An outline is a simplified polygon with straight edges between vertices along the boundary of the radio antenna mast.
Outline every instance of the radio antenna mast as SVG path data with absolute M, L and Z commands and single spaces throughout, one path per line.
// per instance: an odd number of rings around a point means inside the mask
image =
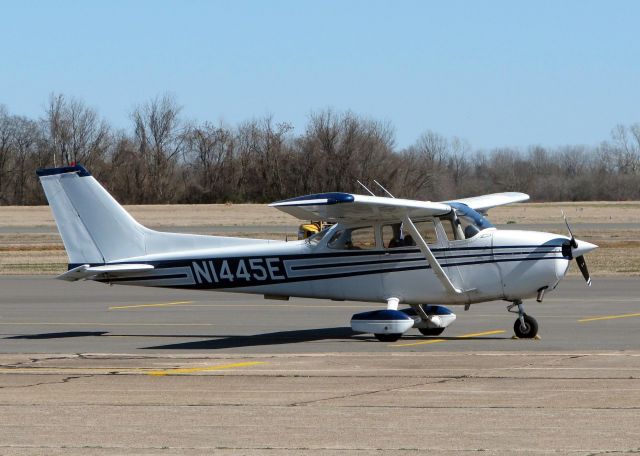
M 370 195 L 375 196 L 375 194 L 370 190 L 362 183 L 358 180 L 357 179 L 357 183 L 365 189 Z
M 376 180 L 374 178 L 374 183 L 380 187 L 389 197 L 394 198 L 395 198 L 389 191 Z

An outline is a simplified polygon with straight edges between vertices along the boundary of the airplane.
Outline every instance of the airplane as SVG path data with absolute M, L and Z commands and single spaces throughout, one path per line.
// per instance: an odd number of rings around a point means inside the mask
M 542 301 L 547 291 L 554 290 L 565 275 L 573 258 L 590 286 L 592 282 L 583 256 L 598 246 L 575 238 L 565 218 L 569 236 L 533 231 L 499 230 L 485 216 L 491 208 L 530 199 L 525 193 L 507 192 L 440 202 L 421 201 L 396 198 L 384 189 L 388 196 L 365 195 L 337 192 L 308 195 L 275 202 L 269 205 L 300 219 L 329 222 L 329 227 L 304 240 L 282 241 L 161 232 L 149 229 L 137 222 L 98 182 L 82 165 L 37 170 L 69 259 L 68 270 L 57 278 L 68 281 L 89 280 L 110 284 L 262 294 L 266 298 L 287 300 L 292 297 L 378 302 L 382 308 L 353 315 L 350 324 L 354 332 L 372 334 L 380 341 L 395 342 L 412 327 L 427 336 L 440 335 L 457 317 L 446 305 L 463 305 L 466 311 L 472 305 L 495 300 L 508 301 L 507 311 L 519 314 L 513 326 L 518 338 L 535 338 L 538 332 L 537 320 L 524 312 L 523 300 L 533 298 Z

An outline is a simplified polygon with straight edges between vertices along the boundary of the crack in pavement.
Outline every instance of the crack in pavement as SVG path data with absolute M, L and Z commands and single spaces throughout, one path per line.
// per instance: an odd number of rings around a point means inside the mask
M 289 407 L 304 406 L 321 402 L 339 399 L 344 399 L 375 394 L 383 392 L 399 391 L 400 390 L 413 387 L 430 385 L 441 384 L 457 380 L 466 378 L 466 376 L 460 376 L 458 377 L 451 377 L 436 381 L 429 381 L 389 388 L 373 390 L 330 397 L 319 399 L 297 402 L 288 404 Z
M 553 381 L 562 380 L 579 380 L 590 381 L 595 380 L 618 381 L 635 380 L 640 378 L 640 376 L 609 377 L 605 376 L 534 376 L 496 375 L 462 374 L 460 375 L 437 375 L 429 378 L 435 378 L 447 380 L 469 379 L 488 380 L 549 380 Z M 242 377 L 261 378 L 315 378 L 374 379 L 388 378 L 403 379 L 424 379 L 425 375 L 370 375 L 310 375 L 306 373 L 270 374 L 245 372 Z M 103 372 L 96 372 L 77 375 L 92 376 L 116 375 L 121 376 L 147 376 L 147 370 L 135 372 L 136 367 L 124 367 L 120 368 L 109 368 Z M 55 372 L 56 367 L 38 366 L 30 366 L 31 372 L 0 372 L 0 376 L 5 375 L 62 375 L 62 372 Z M 235 376 L 235 373 L 215 371 L 208 374 L 210 376 Z M 96 368 L 85 368 L 65 367 L 59 369 L 62 371 L 85 370 L 89 371 Z M 48 370 L 52 372 L 37 373 L 37 370 Z M 188 378 L 191 376 L 182 376 L 174 378 Z M 10 366 L 6 369 L 11 369 L 19 367 Z M 588 367 L 583 370 L 590 370 Z
M 419 406 L 373 405 L 337 405 L 334 407 L 347 408 L 351 407 L 358 408 L 373 408 L 404 409 L 422 409 L 465 410 L 469 409 L 492 410 L 492 409 L 503 410 L 517 409 L 518 410 L 552 410 L 556 411 L 561 410 L 567 410 L 578 411 L 582 410 L 587 411 L 613 411 L 640 410 L 640 406 L 620 407 L 560 407 L 538 406 L 524 406 L 520 405 L 516 406 Z
M 0 445 L 0 449 L 6 449 L 57 450 L 61 449 L 70 450 L 88 450 L 92 449 L 113 450 L 128 450 L 147 451 L 151 450 L 174 451 L 183 451 L 187 450 L 204 451 L 217 450 L 222 451 L 226 450 L 233 451 L 250 450 L 266 452 L 280 452 L 284 451 L 291 452 L 310 451 L 314 452 L 318 451 L 335 453 L 354 452 L 392 452 L 396 453 L 403 452 L 418 452 L 433 451 L 456 454 L 462 453 L 495 452 L 505 453 L 504 448 L 457 448 L 431 447 L 355 447 L 319 446 L 309 447 L 293 446 L 289 447 L 281 446 L 213 446 L 131 446 L 95 445 L 62 445 L 58 446 L 48 445 Z M 640 449 L 630 449 L 628 450 L 597 450 L 593 453 L 589 453 L 585 456 L 596 456 L 612 454 L 639 454 Z M 525 448 L 510 448 L 509 453 L 520 452 L 547 454 L 559 454 L 558 449 L 537 449 L 523 447 Z M 584 449 L 568 449 L 562 450 L 562 454 L 577 454 L 584 455 L 586 451 L 595 451 Z
M 20 367 L 31 366 L 36 363 L 43 361 L 58 360 L 67 360 L 76 358 L 75 354 L 70 356 L 52 356 L 40 358 L 29 358 L 29 360 L 25 361 L 7 364 L 0 364 L 0 368 L 16 368 Z
M 94 375 L 80 375 L 78 376 L 67 376 L 62 379 L 57 381 L 47 382 L 41 382 L 32 384 L 22 385 L 16 385 L 0 386 L 0 389 L 13 389 L 28 388 L 46 385 L 61 384 L 67 383 L 72 380 L 82 378 L 88 378 Z
M 258 404 L 236 403 L 221 403 L 209 404 L 195 403 L 191 404 L 187 403 L 175 403 L 171 404 L 161 403 L 93 403 L 84 402 L 80 403 L 58 403 L 54 404 L 42 403 L 0 403 L 0 407 L 33 406 L 54 406 L 58 408 L 65 407 L 112 407 L 116 408 L 133 407 L 159 407 L 166 408 L 167 406 L 179 408 L 201 408 L 230 407 L 239 408 L 243 407 L 276 408 L 288 408 L 300 405 L 308 405 L 306 402 L 290 404 Z M 560 411 L 564 410 L 579 411 L 619 411 L 640 410 L 640 406 L 636 407 L 558 407 L 532 406 L 439 406 L 435 405 L 431 406 L 411 406 L 383 405 L 336 405 L 330 407 L 347 408 L 390 409 L 443 410 L 510 410 L 514 409 L 521 410 L 549 410 Z M 346 398 L 369 394 L 369 392 L 359 394 L 355 394 L 351 396 L 343 396 Z M 327 398 L 309 402 L 320 402 L 337 398 Z M 30 386 L 39 386 L 37 385 L 27 385 Z
M 520 369 L 534 366 L 539 367 L 551 366 L 560 362 L 573 359 L 577 359 L 590 356 L 589 354 L 570 354 L 572 355 L 561 356 L 557 356 L 545 361 L 539 362 L 535 362 L 539 360 L 533 360 L 527 363 L 523 366 L 517 367 L 514 366 L 513 368 L 520 368 Z
M 624 450 L 611 450 L 601 451 L 593 453 L 589 453 L 589 454 L 585 456 L 596 456 L 614 454 L 636 454 L 640 453 L 640 447 L 637 447 L 639 448 Z

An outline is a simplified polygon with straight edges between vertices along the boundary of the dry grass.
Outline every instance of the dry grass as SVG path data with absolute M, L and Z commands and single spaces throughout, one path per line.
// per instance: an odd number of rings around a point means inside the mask
M 600 248 L 588 256 L 589 268 L 593 275 L 640 275 L 640 202 L 589 202 L 585 203 L 535 203 L 514 205 L 493 209 L 490 214 L 492 222 L 499 224 L 516 223 L 511 227 L 516 228 L 520 224 L 530 225 L 556 223 L 562 223 L 560 208 L 564 209 L 572 224 L 603 224 L 616 223 L 637 224 L 637 228 L 629 224 L 622 230 L 604 225 L 601 229 L 582 229 L 575 233 L 577 237 L 598 244 Z M 135 218 L 145 225 L 157 228 L 170 230 L 175 227 L 191 229 L 196 232 L 234 236 L 279 239 L 295 237 L 298 220 L 266 205 L 181 205 L 159 206 L 128 206 L 127 208 Z M 66 270 L 67 258 L 58 234 L 53 232 L 55 225 L 48 206 L 40 207 L 0 207 L 0 274 L 60 273 Z M 43 227 L 44 232 L 28 233 L 25 229 Z M 275 227 L 268 233 L 262 233 L 255 227 Z M 216 227 L 238 227 L 216 231 Z M 579 274 L 575 265 L 571 270 L 571 274 Z M 566 234 L 563 228 L 559 234 Z M 245 228 L 255 228 L 250 231 Z
M 297 219 L 277 210 L 262 204 L 204 204 L 202 205 L 131 205 L 125 207 L 135 219 L 144 225 L 155 227 L 204 227 L 227 226 L 275 226 L 297 225 Z M 54 227 L 55 223 L 48 206 L 40 206 L 22 207 L 6 206 L 0 208 L 0 228 L 45 227 Z
M 640 202 L 565 202 L 543 203 L 528 203 L 499 207 L 491 210 L 490 215 L 492 222 L 499 224 L 514 222 L 518 224 L 538 224 L 563 223 L 561 212 L 562 209 L 571 223 L 640 223 Z

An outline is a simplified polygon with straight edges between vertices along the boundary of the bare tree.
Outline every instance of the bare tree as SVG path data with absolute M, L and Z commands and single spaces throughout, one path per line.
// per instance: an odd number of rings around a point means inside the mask
M 177 181 L 175 177 L 175 168 L 182 151 L 184 139 L 183 131 L 179 116 L 181 108 L 172 96 L 166 95 L 154 98 L 138 107 L 132 113 L 137 150 L 141 160 L 145 167 L 145 175 L 141 178 L 142 190 L 142 203 L 175 201 L 176 197 Z
M 53 165 L 60 166 L 75 162 L 84 164 L 88 166 L 92 166 L 103 159 L 110 145 L 110 135 L 108 126 L 104 120 L 99 120 L 97 112 L 93 109 L 85 106 L 83 102 L 74 98 L 67 100 L 64 95 L 51 94 L 49 101 L 46 116 L 43 122 L 48 133 L 47 139 L 51 150 Z
M 42 140 L 38 124 L 34 121 L 24 117 L 14 117 L 14 128 L 12 141 L 14 152 L 14 163 L 13 174 L 14 178 L 13 187 L 13 198 L 14 204 L 22 205 L 42 201 L 40 198 L 34 199 L 35 190 L 38 185 L 33 172 L 32 165 L 37 163 L 38 147 L 42 144 Z
M 12 122 L 7 109 L 4 105 L 0 105 L 0 204 L 7 204 L 10 202 L 7 195 L 7 190 L 10 186 L 9 177 L 11 174 L 11 162 L 13 158 L 13 152 L 11 148 Z
M 628 127 L 619 124 L 612 132 L 613 144 L 613 154 L 615 158 L 617 168 L 620 173 L 634 175 L 640 173 L 640 124 L 635 124 Z
M 286 180 L 289 176 L 287 169 L 292 152 L 289 145 L 288 135 L 292 128 L 288 123 L 275 123 L 270 115 L 261 120 L 253 120 L 240 124 L 236 136 L 238 164 L 238 187 L 248 201 L 268 201 L 286 196 Z
M 234 177 L 234 161 L 235 141 L 234 132 L 222 125 L 216 126 L 206 123 L 198 127 L 189 128 L 185 136 L 185 161 L 190 169 L 189 180 L 186 184 L 187 190 L 186 200 L 190 202 L 217 202 L 233 200 L 236 190 L 233 185 Z
M 316 191 L 359 191 L 357 180 L 369 181 L 379 179 L 389 182 L 395 182 L 398 170 L 393 156 L 394 132 L 391 124 L 357 116 L 353 112 L 336 113 L 331 109 L 311 114 L 304 136 L 296 144 L 302 161 L 308 162 L 307 178 L 313 180 L 309 190 Z
M 404 174 L 404 193 L 408 197 L 418 197 L 426 199 L 436 199 L 443 194 L 443 187 L 446 180 L 446 162 L 449 155 L 449 143 L 446 138 L 432 131 L 422 134 L 415 144 L 406 149 L 403 153 L 408 167 Z
M 466 190 L 466 180 L 471 171 L 471 167 L 469 163 L 468 156 L 470 153 L 470 145 L 465 141 L 454 137 L 450 142 L 450 147 L 447 165 L 452 181 L 454 188 L 454 192 L 459 192 L 462 190 Z

